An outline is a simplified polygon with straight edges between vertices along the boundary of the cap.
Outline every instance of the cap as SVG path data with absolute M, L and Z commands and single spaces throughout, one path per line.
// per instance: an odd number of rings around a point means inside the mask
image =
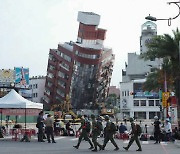
M 169 122 L 170 121 L 169 118 L 165 118 L 167 119 L 165 120 Z
M 91 116 L 92 119 L 95 119 L 95 115 L 93 113 Z
M 158 119 L 158 116 L 154 116 L 154 119 Z
M 128 120 L 131 122 L 135 121 L 134 120 L 132 117 Z
M 105 117 L 105 120 L 109 120 L 109 116 L 107 114 Z

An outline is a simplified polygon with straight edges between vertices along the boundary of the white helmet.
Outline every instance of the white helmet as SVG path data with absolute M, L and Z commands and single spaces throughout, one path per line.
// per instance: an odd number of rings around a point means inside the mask
M 154 116 L 154 119 L 157 120 L 158 118 L 158 116 Z

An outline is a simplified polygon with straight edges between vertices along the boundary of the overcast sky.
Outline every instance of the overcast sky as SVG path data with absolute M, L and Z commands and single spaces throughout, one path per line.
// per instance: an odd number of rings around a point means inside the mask
M 158 18 L 167 18 L 176 16 L 178 13 L 178 8 L 175 4 L 168 5 L 166 0 L 0 0 L 0 69 L 12 69 L 15 67 L 28 67 L 30 70 L 30 76 L 46 75 L 49 50 L 51 48 L 57 48 L 59 42 L 76 41 L 78 29 L 78 24 L 77 19 L 78 11 L 87 11 L 96 13 L 101 16 L 99 28 L 107 29 L 106 42 L 105 40 L 104 45 L 112 48 L 115 55 L 115 63 L 111 85 L 118 86 L 122 78 L 121 70 L 124 69 L 124 64 L 127 60 L 127 54 L 131 52 L 135 52 L 139 55 L 140 45 L 141 25 L 146 22 L 145 17 L 149 14 Z M 172 35 L 172 30 L 175 30 L 180 24 L 180 17 L 172 21 L 172 25 L 169 27 L 167 21 L 156 21 L 158 32 L 161 35 L 167 33 Z

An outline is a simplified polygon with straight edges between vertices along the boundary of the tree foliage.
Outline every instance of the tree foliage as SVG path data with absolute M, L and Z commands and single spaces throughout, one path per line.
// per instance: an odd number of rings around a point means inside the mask
M 170 34 L 159 35 L 155 36 L 147 45 L 148 51 L 145 53 L 141 54 L 141 56 L 139 56 L 145 60 L 151 60 L 156 58 L 160 58 L 163 59 L 162 68 L 161 70 L 157 70 L 157 71 L 148 75 L 146 83 L 144 85 L 145 89 L 146 88 L 150 87 L 154 89 L 161 88 L 163 87 L 164 79 L 165 75 L 166 75 L 167 82 L 169 86 L 170 89 L 171 87 L 172 89 L 173 85 L 177 79 L 180 79 L 180 69 L 179 48 L 180 36 L 180 32 L 178 28 L 177 28 L 175 32 L 173 29 L 173 36 L 169 35 Z

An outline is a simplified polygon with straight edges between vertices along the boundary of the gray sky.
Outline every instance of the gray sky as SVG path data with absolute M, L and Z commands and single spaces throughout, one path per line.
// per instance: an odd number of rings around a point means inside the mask
M 134 52 L 139 53 L 140 45 L 141 25 L 146 22 L 145 17 L 149 14 L 158 18 L 167 18 L 176 16 L 178 13 L 178 8 L 175 4 L 168 5 L 166 0 L 0 0 L 0 69 L 12 69 L 15 67 L 28 67 L 30 70 L 30 76 L 46 75 L 47 66 L 49 49 L 52 48 L 57 48 L 59 42 L 76 41 L 78 29 L 78 24 L 77 19 L 78 11 L 87 11 L 94 12 L 102 16 L 101 17 L 99 28 L 107 29 L 106 42 L 105 40 L 104 45 L 112 48 L 115 55 L 115 63 L 111 85 L 119 86 L 119 82 L 121 81 L 121 70 L 124 69 L 124 64 L 127 59 L 127 53 Z M 180 24 L 180 17 L 172 21 L 172 25 L 169 27 L 167 21 L 156 21 L 158 32 L 161 35 L 167 33 L 172 35 L 172 30 L 175 30 Z

